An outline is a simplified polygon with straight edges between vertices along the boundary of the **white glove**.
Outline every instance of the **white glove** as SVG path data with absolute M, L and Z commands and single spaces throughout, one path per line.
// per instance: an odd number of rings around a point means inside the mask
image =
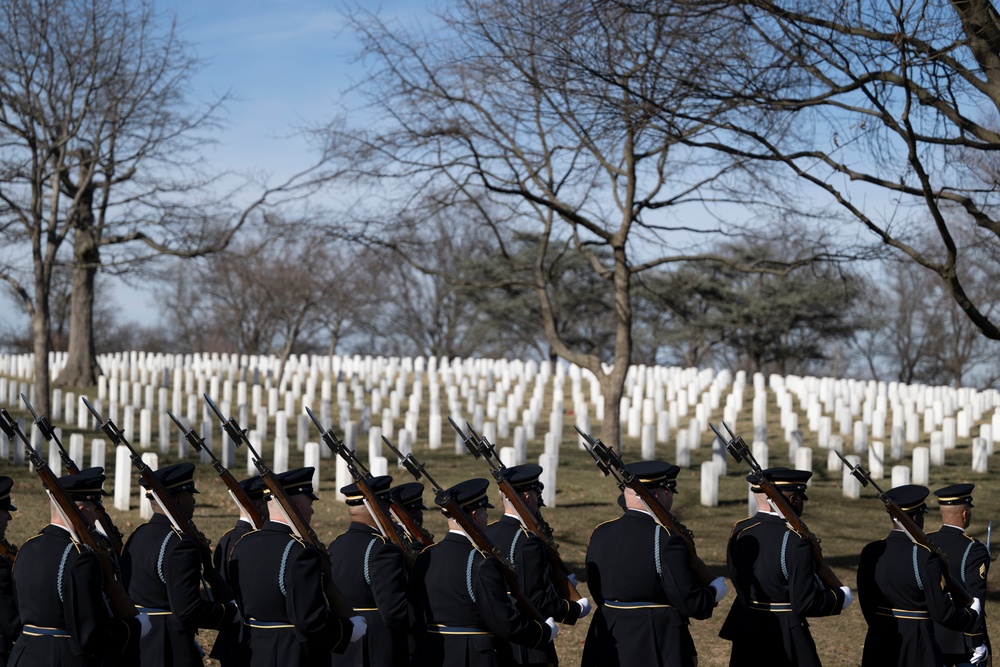
M 559 632 L 559 629 L 552 617 L 548 617 L 545 621 L 545 624 L 550 628 L 551 632 L 550 641 L 555 639 Z
M 571 573 L 566 576 L 574 588 L 578 587 L 578 580 L 575 574 Z
M 988 655 L 988 650 L 985 643 L 976 648 L 973 652 L 970 660 L 971 664 L 979 664 L 984 663 Z
M 591 611 L 592 607 L 591 603 L 588 598 L 584 597 L 576 601 L 581 608 L 578 618 L 583 618 L 587 616 Z
M 144 638 L 148 634 L 151 629 L 151 623 L 146 613 L 138 613 L 136 617 L 140 624 L 140 638 Z
M 353 623 L 353 628 L 351 636 L 350 642 L 355 642 L 361 639 L 366 634 L 367 628 L 367 623 L 362 616 L 358 615 L 359 616 L 353 616 L 348 619 Z
M 854 594 L 848 586 L 841 586 L 840 588 L 844 593 L 844 600 L 842 606 L 841 611 L 845 610 L 853 603 L 854 599 Z
M 981 615 L 982 605 L 981 600 L 977 597 L 975 597 L 969 607 L 972 610 L 977 614 L 977 616 Z
M 716 577 L 709 585 L 715 589 L 715 604 L 717 604 L 728 594 L 728 588 L 723 577 Z

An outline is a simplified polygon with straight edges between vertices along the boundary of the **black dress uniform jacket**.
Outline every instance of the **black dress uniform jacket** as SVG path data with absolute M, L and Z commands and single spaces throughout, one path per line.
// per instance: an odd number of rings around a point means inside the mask
M 409 609 L 407 598 L 407 572 L 403 556 L 396 546 L 380 534 L 378 530 L 362 523 L 352 522 L 346 531 L 335 539 L 329 547 L 333 578 L 357 614 L 363 616 L 367 623 L 367 631 L 362 639 L 349 645 L 343 654 L 333 656 L 332 664 L 336 667 L 392 667 L 409 665 L 408 649 Z
M 13 644 L 20 633 L 21 626 L 12 579 L 12 570 L 10 562 L 5 558 L 0 557 L 0 667 L 5 667 Z
M 768 665 L 794 667 L 818 667 L 820 663 L 806 617 L 838 615 L 841 611 L 845 594 L 839 588 L 832 590 L 822 583 L 817 575 L 811 540 L 787 527 L 783 518 L 767 512 L 758 513 L 735 524 L 727 548 L 728 570 L 738 596 L 720 632 L 720 637 L 733 641 L 730 667 L 760 665 L 762 651 L 766 654 Z
M 711 616 L 715 603 L 715 589 L 699 583 L 690 566 L 689 555 L 683 538 L 670 532 L 643 511 L 629 509 L 619 518 L 599 525 L 592 534 L 586 557 L 588 583 L 594 602 L 598 607 L 590 626 L 581 663 L 584 667 L 610 667 L 639 665 L 669 667 L 695 665 L 696 651 L 688 628 L 689 618 L 705 619 Z
M 124 547 L 121 559 L 123 578 L 128 594 L 137 607 L 148 612 L 152 628 L 141 643 L 141 667 L 202 667 L 203 658 L 194 636 L 198 628 L 217 628 L 231 622 L 235 611 L 226 601 L 215 602 L 204 599 L 201 594 L 203 563 L 199 547 L 194 541 L 175 530 L 166 515 L 154 514 L 150 520 L 135 530 Z
M 20 548 L 13 571 L 13 578 L 21 619 L 25 626 L 12 651 L 8 665 L 14 667 L 94 667 L 101 664 L 103 659 L 114 660 L 127 650 L 132 639 L 138 640 L 140 629 L 138 620 L 123 621 L 110 616 L 103 592 L 103 573 L 97 556 L 86 547 L 72 541 L 68 530 L 50 524 Z
M 500 551 L 516 567 L 520 589 L 538 611 L 542 617 L 551 617 L 559 623 L 574 624 L 582 611 L 579 604 L 562 599 L 552 582 L 552 572 L 540 538 L 524 528 L 518 518 L 505 514 L 497 521 L 489 525 L 485 531 L 487 536 Z M 515 662 L 519 665 L 553 665 L 559 662 L 553 645 L 550 641 L 544 651 L 518 645 L 513 646 Z
M 350 620 L 338 617 L 330 609 L 323 591 L 321 559 L 329 556 L 293 535 L 288 525 L 268 520 L 260 530 L 250 532 L 238 541 L 230 555 L 229 574 L 249 637 L 248 648 L 250 655 L 244 655 L 239 664 L 251 667 L 327 667 L 330 663 L 330 651 L 343 652 L 351 637 L 353 626 Z
M 219 660 L 223 667 L 235 667 L 239 665 L 238 656 L 241 649 L 238 645 L 241 640 L 242 623 L 234 621 L 220 628 L 218 636 L 210 654 L 212 658 Z M 253 526 L 243 519 L 239 519 L 234 528 L 228 531 L 219 539 L 213 554 L 213 562 L 215 569 L 226 583 L 231 586 L 228 575 L 228 559 L 232 549 L 242 536 L 253 530 Z
M 966 662 L 975 648 L 985 643 L 989 646 L 989 639 L 986 630 L 985 604 L 987 589 L 987 581 L 990 559 L 985 545 L 967 534 L 964 530 L 956 526 L 944 525 L 939 531 L 928 533 L 928 537 L 944 552 L 948 559 L 950 574 L 962 583 L 969 594 L 980 599 L 984 606 L 983 612 L 973 627 L 966 632 L 955 631 L 937 624 L 934 629 L 936 641 L 947 661 L 958 662 L 957 658 L 964 657 Z
M 520 612 L 508 595 L 500 563 L 478 551 L 465 535 L 450 532 L 443 540 L 425 549 L 417 558 L 411 578 L 411 599 L 418 628 L 417 650 L 412 663 L 419 667 L 489 667 L 514 665 L 510 643 L 541 649 L 549 643 L 551 632 L 548 626 Z
M 958 631 L 967 631 L 975 627 L 979 615 L 969 609 L 956 606 L 942 588 L 941 562 L 938 556 L 928 548 L 912 542 L 903 531 L 893 530 L 885 539 L 868 544 L 861 553 L 858 571 L 858 598 L 868 626 L 862 660 L 863 667 L 936 667 L 942 664 L 940 652 L 934 638 L 934 622 Z

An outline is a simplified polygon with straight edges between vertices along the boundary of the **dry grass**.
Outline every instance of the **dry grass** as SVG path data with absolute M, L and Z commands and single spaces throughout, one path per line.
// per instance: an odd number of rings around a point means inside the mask
M 872 491 L 864 488 L 861 500 L 845 500 L 840 493 L 841 473 L 826 473 L 825 450 L 814 449 L 814 476 L 804 520 L 822 540 L 827 559 L 843 582 L 854 587 L 858 554 L 867 542 L 883 537 L 889 528 L 888 518 Z M 618 515 L 616 486 L 597 472 L 586 452 L 578 451 L 567 427 L 560 459 L 557 506 L 544 511 L 555 531 L 564 560 L 580 574 L 590 533 L 595 525 Z M 720 506 L 712 508 L 699 506 L 698 464 L 711 454 L 705 445 L 692 456 L 692 468 L 682 471 L 674 511 L 695 534 L 700 555 L 717 574 L 725 574 L 725 547 L 731 524 L 747 515 L 746 468 L 730 461 L 729 474 L 720 480 Z M 986 523 L 1000 502 L 1000 483 L 993 479 L 999 464 L 993 459 L 988 475 L 970 473 L 971 446 L 964 444 L 949 452 L 946 466 L 931 470 L 931 488 L 961 481 L 976 482 L 976 517 L 970 533 L 985 540 Z M 866 626 L 857 603 L 839 617 L 815 619 L 810 625 L 824 664 L 829 667 L 859 665 Z M 28 471 L 0 463 L 1 471 L 15 479 L 13 498 L 19 509 L 7 533 L 12 542 L 21 543 L 45 524 L 48 511 L 38 479 Z M 206 535 L 215 540 L 232 525 L 236 512 L 210 465 L 201 465 L 198 480 L 201 493 L 195 520 Z M 416 453 L 439 483 L 446 486 L 472 476 L 489 477 L 485 463 L 454 455 L 449 436 L 443 449 L 429 453 L 425 441 L 417 443 Z M 324 543 L 332 539 L 348 525 L 345 506 L 334 501 L 333 460 L 326 459 L 313 525 Z M 728 665 L 729 644 L 716 636 L 732 601 L 731 593 L 708 621 L 693 621 L 691 629 L 698 650 L 700 665 Z M 572 627 L 564 627 L 556 640 L 563 665 L 578 665 L 589 618 Z M 108 508 L 121 530 L 128 535 L 139 522 L 137 510 L 124 513 Z M 771 465 L 787 465 L 787 450 L 780 437 L 771 436 Z M 445 531 L 444 519 L 430 511 L 426 520 L 430 530 L 440 537 Z M 639 459 L 639 443 L 626 441 L 623 456 L 626 461 Z M 542 453 L 538 442 L 529 445 L 529 461 Z M 661 458 L 673 459 L 673 445 L 661 449 Z M 302 465 L 302 456 L 292 449 L 291 466 Z M 398 481 L 409 481 L 407 472 L 391 471 Z M 211 646 L 212 632 L 201 634 L 202 643 Z M 928 529 L 935 527 L 938 516 L 928 515 Z M 995 590 L 998 573 L 990 573 L 991 588 Z M 988 601 L 995 605 L 999 596 L 992 592 Z M 989 622 L 990 630 L 997 637 L 996 622 Z M 772 434 L 781 433 L 776 424 L 770 425 Z M 807 435 L 806 445 L 817 446 Z M 233 472 L 241 478 L 241 468 Z

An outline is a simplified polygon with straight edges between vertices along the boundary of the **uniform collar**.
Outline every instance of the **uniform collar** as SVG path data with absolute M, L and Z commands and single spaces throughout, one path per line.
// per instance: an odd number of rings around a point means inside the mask
M 288 525 L 277 521 L 269 520 L 264 525 L 261 530 L 288 534 L 292 534 L 292 528 Z

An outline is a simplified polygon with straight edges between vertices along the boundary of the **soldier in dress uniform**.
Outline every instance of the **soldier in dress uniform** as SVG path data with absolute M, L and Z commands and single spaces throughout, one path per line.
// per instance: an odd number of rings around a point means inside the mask
M 562 598 L 553 583 L 551 569 L 541 539 L 536 535 L 526 530 L 510 500 L 504 497 L 504 513 L 500 519 L 487 527 L 486 534 L 502 553 L 506 555 L 516 569 L 521 590 L 543 617 L 551 617 L 557 622 L 571 625 L 589 613 L 591 606 L 587 597 L 573 603 Z M 534 464 L 525 464 L 506 468 L 503 473 L 515 492 L 520 494 L 528 509 L 536 514 L 542 505 L 541 494 L 543 486 L 539 479 L 542 472 L 541 466 Z M 517 645 L 513 647 L 515 663 L 519 665 L 557 665 L 558 661 L 554 646 L 551 642 L 542 650 Z
M 12 647 L 20 632 L 21 626 L 12 579 L 12 560 L 0 556 L 0 667 L 5 667 Z M 7 545 L 5 538 L 7 527 L 12 518 L 11 512 L 17 509 L 11 501 L 11 492 L 13 485 L 13 481 L 10 477 L 0 476 L 0 541 Z
M 408 512 L 418 526 L 423 528 L 423 512 L 428 510 L 423 501 L 424 485 L 418 482 L 406 482 L 390 488 L 389 493 L 392 503 L 398 505 Z M 423 544 L 406 536 L 405 531 L 399 527 L 405 541 L 409 544 L 411 551 L 417 553 L 424 548 Z
M 407 598 L 407 571 L 404 556 L 392 541 L 381 533 L 355 482 L 342 488 L 351 521 L 348 529 L 334 540 L 329 547 L 333 578 L 355 611 L 366 619 L 368 629 L 363 640 L 348 646 L 343 655 L 334 654 L 332 664 L 336 667 L 393 667 L 409 665 L 409 651 L 407 643 L 409 626 L 409 610 Z M 368 484 L 377 496 L 387 502 L 392 478 L 388 475 L 369 478 Z
M 195 638 L 198 628 L 219 629 L 232 623 L 237 610 L 229 600 L 209 600 L 202 597 L 203 563 L 201 548 L 194 539 L 177 530 L 151 494 L 147 492 L 153 512 L 151 519 L 133 532 L 124 547 L 121 559 L 123 580 L 130 597 L 139 609 L 151 616 L 152 630 L 140 645 L 141 667 L 201 667 L 203 663 L 202 651 Z M 184 462 L 165 467 L 153 472 L 189 520 L 193 517 L 197 491 L 194 481 L 195 465 Z M 140 485 L 148 489 L 146 482 L 141 480 Z
M 551 617 L 542 622 L 523 613 L 508 594 L 501 563 L 478 549 L 454 519 L 445 511 L 450 531 L 442 540 L 423 550 L 417 558 L 411 578 L 410 595 L 418 630 L 414 664 L 420 667 L 489 667 L 513 665 L 511 643 L 541 650 L 556 636 L 558 629 Z M 479 530 L 485 529 L 488 519 L 487 509 L 492 507 L 488 500 L 489 480 L 476 478 L 458 484 L 444 491 L 444 496 L 436 498 L 436 503 L 442 506 L 449 497 L 468 513 Z
M 942 565 L 937 554 L 930 549 L 912 541 L 893 518 L 893 528 L 886 538 L 866 545 L 861 554 L 858 570 L 858 598 L 869 628 L 863 648 L 862 667 L 938 667 L 943 663 L 940 651 L 934 639 L 934 622 L 962 633 L 977 627 L 982 603 L 977 599 L 968 608 L 957 606 L 942 588 Z M 886 492 L 915 523 L 922 528 L 926 509 L 927 488 L 919 485 L 903 485 Z
M 983 664 L 991 653 L 989 639 L 986 629 L 985 599 L 990 558 L 986 546 L 966 533 L 972 517 L 974 483 L 952 485 L 933 491 L 939 503 L 943 526 L 937 531 L 928 533 L 928 537 L 947 555 L 950 572 L 972 596 L 980 599 L 984 606 L 976 625 L 968 632 L 959 632 L 935 623 L 934 632 L 936 641 L 940 648 L 945 665 Z
M 757 501 L 757 514 L 734 524 L 727 548 L 729 574 L 738 596 L 720 632 L 720 636 L 733 642 L 730 667 L 754 666 L 759 665 L 762 646 L 767 648 L 767 664 L 776 667 L 817 667 L 821 665 L 806 617 L 837 615 L 854 601 L 850 587 L 828 588 L 817 575 L 811 540 L 791 529 L 781 514 L 772 508 L 767 497 L 756 484 L 757 478 L 752 474 L 747 477 Z M 801 516 L 807 496 L 807 483 L 813 473 L 781 467 L 765 470 L 761 473 L 782 492 L 797 515 Z
M 659 524 L 636 493 L 627 487 L 624 493 L 626 510 L 621 517 L 598 525 L 591 537 L 586 558 L 588 585 L 598 609 L 588 631 L 582 661 L 582 667 L 612 667 L 638 665 L 690 667 L 696 664 L 696 650 L 688 628 L 690 618 L 707 619 L 728 590 L 721 576 L 702 586 L 692 569 L 685 540 Z M 678 467 L 662 461 L 645 461 L 627 464 L 627 469 L 638 478 L 658 502 L 669 511 L 675 492 Z
M 249 654 L 241 656 L 239 664 L 253 667 L 329 667 L 331 651 L 343 652 L 350 642 L 359 640 L 365 634 L 366 624 L 362 617 L 341 618 L 332 611 L 324 594 L 322 560 L 329 556 L 296 536 L 272 497 L 269 501 L 269 519 L 260 530 L 249 532 L 240 539 L 232 550 L 229 561 L 229 574 L 249 638 L 246 645 Z M 313 502 L 318 499 L 313 490 L 312 480 L 314 468 L 306 467 L 280 473 L 276 477 L 307 525 L 313 514 Z
M 251 519 L 242 512 L 235 526 L 224 534 L 217 543 L 213 556 L 214 567 L 226 583 L 231 585 L 228 578 L 228 557 L 236 543 L 242 536 L 255 529 Z M 219 660 L 223 667 L 239 667 L 238 659 L 240 648 L 236 645 L 240 640 L 243 623 L 237 616 L 233 622 L 221 628 L 209 657 Z M 265 485 L 261 477 L 255 476 L 238 482 L 262 517 L 267 517 L 267 501 L 265 497 Z
M 51 501 L 51 523 L 21 546 L 13 571 L 13 581 L 23 629 L 14 645 L 8 664 L 12 667 L 96 667 L 104 661 L 114 661 L 131 648 L 150 627 L 148 618 L 143 614 L 127 620 L 112 617 L 104 593 L 104 580 L 101 565 L 96 554 L 72 538 L 70 528 L 55 502 Z M 97 519 L 96 508 L 103 494 L 104 475 L 102 468 L 92 468 L 59 479 L 59 483 L 76 505 L 90 526 Z

